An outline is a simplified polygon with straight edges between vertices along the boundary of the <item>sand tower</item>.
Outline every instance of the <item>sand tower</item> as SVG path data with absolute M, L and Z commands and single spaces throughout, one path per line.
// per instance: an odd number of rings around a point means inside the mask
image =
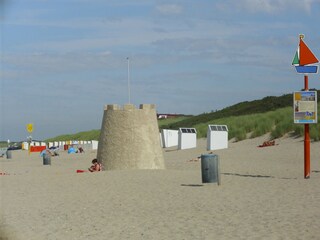
M 141 104 L 139 109 L 136 109 L 134 105 L 130 104 L 127 104 L 122 108 L 117 105 L 106 105 L 104 111 L 98 149 L 97 158 L 102 164 L 105 170 L 141 169 L 164 169 L 164 161 L 160 140 L 158 124 L 156 116 L 156 112 L 155 105 L 151 104 Z

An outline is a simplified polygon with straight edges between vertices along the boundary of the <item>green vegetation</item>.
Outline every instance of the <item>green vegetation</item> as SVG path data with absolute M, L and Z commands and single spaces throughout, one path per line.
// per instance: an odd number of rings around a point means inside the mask
M 191 117 L 179 122 L 169 124 L 162 127 L 168 129 L 177 129 L 181 126 L 186 127 L 192 127 L 198 124 L 203 123 L 207 123 L 213 120 L 234 116 L 250 115 L 257 113 L 264 113 L 286 107 L 292 106 L 293 103 L 292 94 L 287 94 L 279 97 L 266 97 L 260 100 L 255 100 L 250 102 L 246 101 L 234 105 L 223 109 L 222 110 L 209 113 L 204 113 L 197 116 Z
M 242 102 L 215 112 L 207 113 L 195 116 L 187 116 L 175 118 L 163 119 L 158 121 L 160 129 L 177 129 L 181 127 L 191 127 L 197 129 L 197 137 L 202 138 L 206 137 L 208 124 L 216 124 L 227 125 L 229 131 L 228 133 L 229 139 L 234 138 L 237 142 L 249 138 L 254 138 L 263 135 L 267 133 L 271 133 L 271 138 L 278 138 L 288 133 L 293 136 L 302 136 L 304 133 L 304 124 L 293 124 L 293 111 L 292 107 L 293 103 L 292 94 L 287 94 L 279 97 L 266 97 L 260 100 Z M 98 140 L 99 138 L 100 130 L 92 130 L 87 132 L 81 132 L 76 134 L 59 136 L 54 138 L 48 139 L 46 141 L 82 140 Z M 310 138 L 318 142 L 320 139 L 320 127 L 316 124 L 310 124 Z
M 160 129 L 161 129 L 169 125 L 175 124 L 181 122 L 190 118 L 190 117 L 183 116 L 181 117 L 172 118 L 162 119 L 158 120 L 158 124 Z
M 192 127 L 198 124 L 203 123 L 207 123 L 213 120 L 232 116 L 236 116 L 249 115 L 257 113 L 263 113 L 276 110 L 277 109 L 285 107 L 292 106 L 293 102 L 292 94 L 287 94 L 279 97 L 269 96 L 264 98 L 260 100 L 256 100 L 248 102 L 249 101 L 242 102 L 215 112 L 208 113 L 204 113 L 200 115 L 188 118 L 184 120 L 174 123 L 169 124 L 162 127 L 168 129 L 177 129 L 182 126 L 185 127 Z
M 60 141 L 77 140 L 89 141 L 92 140 L 99 140 L 100 130 L 90 130 L 92 131 L 88 131 L 80 132 L 75 134 L 71 134 L 63 135 L 52 138 L 45 140 L 47 142 Z
M 0 148 L 8 147 L 8 143 L 4 141 L 0 141 Z
M 292 132 L 294 125 L 293 120 L 292 107 L 287 107 L 276 110 L 264 113 L 260 113 L 240 116 L 236 117 L 233 116 L 229 117 L 221 118 L 204 123 L 198 124 L 194 126 L 197 130 L 199 138 L 206 137 L 207 129 L 208 124 L 216 124 L 227 125 L 229 130 L 228 135 L 230 139 L 234 138 L 238 141 L 244 140 L 248 137 L 253 138 L 263 135 L 271 131 L 272 138 L 276 138 L 280 137 L 289 132 Z

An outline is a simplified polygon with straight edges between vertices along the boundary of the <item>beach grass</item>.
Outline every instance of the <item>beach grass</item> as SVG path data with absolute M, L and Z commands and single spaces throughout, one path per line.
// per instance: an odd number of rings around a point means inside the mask
M 303 136 L 304 132 L 304 124 L 295 124 L 293 120 L 293 113 L 292 107 L 286 107 L 263 113 L 259 113 L 237 116 L 224 117 L 206 122 L 201 122 L 192 126 L 197 130 L 197 138 L 207 138 L 207 133 L 208 125 L 227 125 L 228 129 L 228 135 L 229 139 L 234 138 L 237 142 L 248 138 L 253 138 L 261 136 L 269 132 L 272 139 L 279 138 L 287 134 L 291 134 L 293 136 Z M 45 141 L 64 141 L 72 139 L 75 140 L 98 140 L 99 138 L 100 130 L 92 130 L 85 132 L 80 132 L 76 134 L 71 134 L 63 135 L 48 139 Z M 170 126 L 171 123 L 176 125 L 191 117 L 179 117 L 175 118 L 163 119 L 158 121 L 160 129 L 166 127 Z M 320 127 L 315 124 L 310 124 L 310 138 L 315 141 L 320 141 Z M 179 127 L 185 127 L 183 124 Z

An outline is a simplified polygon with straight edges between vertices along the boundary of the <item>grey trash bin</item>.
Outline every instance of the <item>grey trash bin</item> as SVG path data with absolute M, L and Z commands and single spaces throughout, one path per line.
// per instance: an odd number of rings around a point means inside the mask
M 51 156 L 48 154 L 44 154 L 43 157 L 43 165 L 51 165 Z
M 11 150 L 7 150 L 6 153 L 6 155 L 7 159 L 11 159 L 12 157 L 12 151 Z
M 201 155 L 201 162 L 202 182 L 205 183 L 218 183 L 219 186 L 220 184 L 220 171 L 219 156 L 214 154 L 207 154 L 205 155 Z

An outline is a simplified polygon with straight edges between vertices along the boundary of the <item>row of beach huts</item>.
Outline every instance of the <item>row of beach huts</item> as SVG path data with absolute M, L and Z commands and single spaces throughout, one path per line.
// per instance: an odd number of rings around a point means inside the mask
M 195 128 L 179 128 L 179 130 L 162 129 L 160 134 L 161 146 L 164 148 L 173 147 L 177 146 L 178 150 L 188 149 L 197 147 L 197 132 Z M 207 150 L 215 150 L 228 148 L 228 129 L 226 125 L 208 125 L 207 136 Z
M 162 148 L 176 147 L 180 150 L 188 149 L 197 147 L 197 132 L 195 128 L 179 128 L 179 130 L 162 129 L 160 133 L 160 143 Z M 42 141 L 22 142 L 22 150 L 28 150 L 31 152 L 40 152 L 48 148 L 59 148 L 59 150 L 67 150 L 71 147 L 80 147 L 86 150 L 98 150 L 98 141 L 94 140 L 89 141 L 73 140 L 67 141 L 56 141 L 47 143 Z M 228 129 L 226 125 L 208 125 L 207 136 L 207 150 L 215 150 L 228 148 Z
M 180 150 L 188 149 L 197 147 L 197 132 L 195 128 L 179 128 L 178 130 L 162 129 L 160 133 L 160 143 L 162 148 L 176 147 Z M 208 125 L 207 132 L 207 149 L 208 151 L 228 148 L 228 129 L 227 125 Z M 30 146 L 36 151 L 42 151 L 36 148 L 46 147 L 48 148 L 55 147 L 59 147 L 59 149 L 67 150 L 71 146 L 80 146 L 86 150 L 98 150 L 98 141 L 94 140 L 90 141 L 71 141 L 63 141 L 49 142 L 48 144 L 44 142 L 32 142 Z M 23 149 L 28 150 L 29 143 L 24 141 L 23 145 Z
M 97 150 L 98 148 L 98 141 L 94 140 L 88 141 L 68 140 L 70 141 L 60 141 L 48 142 L 48 143 L 40 141 L 22 142 L 22 149 L 25 150 L 30 150 L 30 152 L 40 152 L 47 148 L 58 148 L 61 150 L 67 150 L 70 148 L 68 147 L 80 146 L 85 150 Z

